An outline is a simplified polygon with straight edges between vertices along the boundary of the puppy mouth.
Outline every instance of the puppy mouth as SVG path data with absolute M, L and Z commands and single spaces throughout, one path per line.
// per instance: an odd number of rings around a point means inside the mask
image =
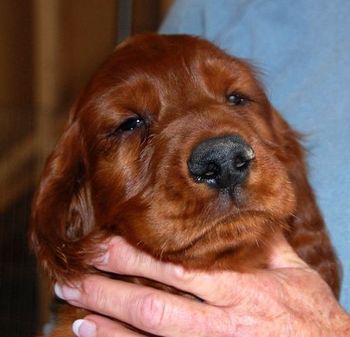
M 198 249 L 202 251 L 204 242 L 207 246 L 209 252 L 211 250 L 210 246 L 215 246 L 218 253 L 227 249 L 228 246 L 233 247 L 237 246 L 246 241 L 251 241 L 254 236 L 254 242 L 259 242 L 265 233 L 272 233 L 276 231 L 279 224 L 278 220 L 273 220 L 269 211 L 259 211 L 244 210 L 222 216 L 214 221 L 210 221 L 205 223 L 197 224 L 196 229 L 190 228 L 176 240 L 177 234 L 163 241 L 161 245 L 162 249 L 157 249 L 153 251 L 156 255 L 172 260 L 173 257 L 177 258 L 185 255 L 194 256 L 198 255 Z

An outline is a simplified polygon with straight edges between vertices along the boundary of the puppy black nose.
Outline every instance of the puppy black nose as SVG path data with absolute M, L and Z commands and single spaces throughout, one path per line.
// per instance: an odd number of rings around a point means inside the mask
M 244 141 L 239 135 L 225 136 L 210 138 L 201 143 L 194 148 L 188 161 L 188 166 L 190 174 L 195 181 L 199 183 L 204 183 L 211 187 L 221 190 L 231 190 L 236 186 L 244 182 L 248 175 L 251 161 L 255 158 L 255 154 L 251 146 Z

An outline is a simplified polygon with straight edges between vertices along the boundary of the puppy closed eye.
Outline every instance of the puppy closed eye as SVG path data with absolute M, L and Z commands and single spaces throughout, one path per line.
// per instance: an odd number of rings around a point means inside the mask
M 250 98 L 245 95 L 235 92 L 233 92 L 226 95 L 226 101 L 229 105 L 234 106 L 242 106 L 250 102 L 251 101 Z
M 146 123 L 144 119 L 139 116 L 135 116 L 127 118 L 121 122 L 120 123 L 117 127 L 113 127 L 109 129 L 105 135 L 107 139 L 109 139 L 113 140 L 118 139 L 124 135 L 126 136 L 131 135 L 136 131 L 139 129 L 143 129 L 146 125 Z
M 145 121 L 140 117 L 139 116 L 135 117 L 131 117 L 127 119 L 123 122 L 120 125 L 117 130 L 119 130 L 122 132 L 132 131 L 139 128 L 143 127 L 145 125 Z

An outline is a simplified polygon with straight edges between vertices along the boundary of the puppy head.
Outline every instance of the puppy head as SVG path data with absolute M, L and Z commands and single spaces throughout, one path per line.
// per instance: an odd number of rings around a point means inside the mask
M 54 278 L 64 280 L 90 270 L 89 260 L 96 252 L 96 244 L 106 237 L 117 234 L 125 237 L 128 241 L 155 256 L 187 267 L 207 269 L 214 265 L 223 267 L 218 261 L 227 254 L 241 258 L 265 243 L 272 234 L 280 230 L 295 210 L 295 183 L 292 172 L 302 161 L 302 152 L 298 145 L 296 135 L 273 109 L 249 64 L 228 55 L 208 42 L 195 37 L 177 36 L 141 35 L 132 38 L 120 45 L 94 76 L 73 107 L 66 130 L 47 162 L 33 208 L 32 241 L 41 261 Z

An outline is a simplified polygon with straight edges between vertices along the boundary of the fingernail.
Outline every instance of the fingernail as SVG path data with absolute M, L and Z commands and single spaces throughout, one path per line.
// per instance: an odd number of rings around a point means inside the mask
M 79 319 L 75 321 L 74 322 L 72 326 L 72 330 L 75 335 L 79 337 L 95 337 L 96 335 L 96 327 L 95 323 L 92 322 L 87 320 Z
M 56 283 L 54 287 L 54 291 L 57 297 L 61 298 L 61 299 L 69 301 L 72 300 L 76 300 L 79 298 L 80 294 L 79 290 L 76 288 L 72 288 L 65 285 L 60 285 Z

